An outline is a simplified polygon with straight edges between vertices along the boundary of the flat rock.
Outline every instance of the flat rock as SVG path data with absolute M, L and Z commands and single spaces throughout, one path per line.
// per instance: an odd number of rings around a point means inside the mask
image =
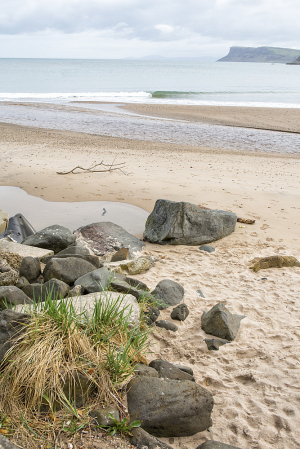
M 70 246 L 75 243 L 76 237 L 69 229 L 59 225 L 55 224 L 44 229 L 26 238 L 22 243 L 24 245 L 42 248 L 51 250 L 57 253 Z
M 105 267 L 92 271 L 78 278 L 75 282 L 74 286 L 81 285 L 84 291 L 84 292 L 91 293 L 100 292 L 106 289 L 112 276 L 106 267 Z
M 174 323 L 167 320 L 160 320 L 155 322 L 156 326 L 160 328 L 165 328 L 163 329 L 169 330 L 174 332 L 178 331 L 178 325 L 177 327 Z
M 213 397 L 209 391 L 194 382 L 186 380 L 179 380 L 155 378 L 144 376 L 136 376 L 129 383 L 127 389 L 127 396 L 128 408 L 131 419 L 136 419 L 142 421 L 142 428 L 149 433 L 157 437 L 173 437 L 190 436 L 207 429 L 212 426 L 211 414 L 213 406 Z
M 238 332 L 240 326 L 240 322 L 245 316 L 236 315 L 231 313 L 222 303 L 217 303 L 213 308 L 206 312 L 203 312 L 201 319 L 201 328 L 208 334 L 214 335 L 214 336 L 231 341 L 235 338 Z
M 25 256 L 37 257 L 41 260 L 44 257 L 48 255 L 52 255 L 53 251 L 51 250 L 29 246 L 13 242 L 9 242 L 2 239 L 0 239 L 0 251 L 7 252 L 18 255 L 22 258 L 27 257 Z
M 54 258 L 49 261 L 46 265 L 44 269 L 43 274 L 45 281 L 55 278 L 61 280 L 70 285 L 74 283 L 78 279 L 86 274 L 95 270 L 95 266 L 89 262 L 73 257 L 69 257 L 67 258 Z
M 184 288 L 178 283 L 171 280 L 165 279 L 160 281 L 155 288 L 151 293 L 154 296 L 162 303 L 157 307 L 162 310 L 171 306 L 174 306 L 178 304 L 182 301 L 184 294 Z
M 28 256 L 23 258 L 19 269 L 19 273 L 20 277 L 25 277 L 29 282 L 33 282 L 34 281 L 38 278 L 41 273 L 41 270 L 40 261 L 38 258 L 34 258 L 30 256 Z
M 7 309 L 6 304 L 9 306 L 14 306 L 18 304 L 28 304 L 32 303 L 31 299 L 21 290 L 18 288 L 14 286 L 4 286 L 0 287 L 0 309 Z
M 206 442 L 197 447 L 196 449 L 242 449 L 231 445 L 230 445 L 215 441 L 206 441 Z
M 128 248 L 130 258 L 134 258 L 138 256 L 145 244 L 122 228 L 122 227 L 110 222 L 100 222 L 98 223 L 94 223 L 77 229 L 74 233 L 77 239 L 77 244 L 86 247 L 95 254 L 100 256 L 120 250 L 122 248 Z
M 184 380 L 195 381 L 194 377 L 193 376 L 178 368 L 173 364 L 169 362 L 159 359 L 150 362 L 149 367 L 154 368 L 158 373 L 158 377 L 160 378 L 171 379 Z
M 147 219 L 144 234 L 144 238 L 152 243 L 180 245 L 200 245 L 212 242 L 229 235 L 234 232 L 237 220 L 237 215 L 231 212 L 219 210 L 208 210 L 187 202 L 177 202 L 161 199 L 156 201 L 154 209 Z
M 211 246 L 207 245 L 201 245 L 199 249 L 206 252 L 210 253 L 215 252 L 215 248 Z
M 187 317 L 189 314 L 189 310 L 186 304 L 182 303 L 183 304 L 180 304 L 173 309 L 171 313 L 171 318 L 175 320 L 182 321 L 184 321 Z
M 229 342 L 217 339 L 206 339 L 204 340 L 207 346 L 208 350 L 219 350 L 220 346 L 227 344 Z
M 131 443 L 139 449 L 173 449 L 171 446 L 159 440 L 150 434 L 140 427 L 136 428 L 131 429 L 131 434 L 134 435 L 130 437 Z
M 36 302 L 44 302 L 50 294 L 53 299 L 60 299 L 66 297 L 68 294 L 70 289 L 69 285 L 62 281 L 57 279 L 52 279 L 42 284 L 37 283 L 25 285 L 22 289 L 25 294 L 30 298 Z

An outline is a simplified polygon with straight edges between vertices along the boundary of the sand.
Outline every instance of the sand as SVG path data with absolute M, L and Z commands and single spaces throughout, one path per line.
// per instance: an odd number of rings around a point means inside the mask
M 161 279 L 168 278 L 179 282 L 185 289 L 184 301 L 190 309 L 190 314 L 184 323 L 179 323 L 179 331 L 175 333 L 164 330 L 154 332 L 151 359 L 159 358 L 193 367 L 197 382 L 211 391 L 214 397 L 213 424 L 210 430 L 188 438 L 175 438 L 174 443 L 165 440 L 175 449 L 194 449 L 204 441 L 212 439 L 243 448 L 276 449 L 299 447 L 300 398 L 299 387 L 300 360 L 299 343 L 300 335 L 299 268 L 272 268 L 255 273 L 249 268 L 252 258 L 276 254 L 291 255 L 300 259 L 300 223 L 299 219 L 300 199 L 300 173 L 299 156 L 272 155 L 240 152 L 111 138 L 76 133 L 34 129 L 12 125 L 2 124 L 0 128 L 0 185 L 20 186 L 29 193 L 51 201 L 111 200 L 131 203 L 150 211 L 158 198 L 186 201 L 212 208 L 231 210 L 239 216 L 256 220 L 254 225 L 237 224 L 236 232 L 224 239 L 213 243 L 216 251 L 210 254 L 200 251 L 198 247 L 146 245 L 145 253 L 156 256 L 159 260 L 148 272 L 137 276 L 153 288 Z M 246 315 L 236 339 L 218 351 L 208 351 L 204 342 L 205 334 L 201 329 L 201 314 L 220 301 L 234 313 Z M 88 166 L 94 161 L 112 162 L 116 156 L 118 162 L 126 162 L 126 175 L 120 172 L 57 176 L 56 171 L 69 170 L 78 165 Z M 170 309 L 161 313 L 161 319 L 170 319 Z M 205 299 L 199 296 L 198 289 L 203 292 Z

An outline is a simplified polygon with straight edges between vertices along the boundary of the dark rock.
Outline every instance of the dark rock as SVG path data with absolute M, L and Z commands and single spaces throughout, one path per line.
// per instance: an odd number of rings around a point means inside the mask
M 160 328 L 165 328 L 163 329 L 169 330 L 175 332 L 178 330 L 178 327 L 172 322 L 165 320 L 160 320 L 155 322 L 156 326 Z
M 61 280 L 70 285 L 74 283 L 77 279 L 95 270 L 95 266 L 89 262 L 73 257 L 69 257 L 64 259 L 58 259 L 54 258 L 49 261 L 45 267 L 43 274 L 45 281 L 48 281 L 53 278 Z
M 216 210 L 207 210 L 193 204 L 182 202 L 177 202 L 161 199 L 156 201 L 154 209 L 147 219 L 144 234 L 144 238 L 152 243 L 167 244 L 196 245 L 208 243 L 222 238 L 232 233 L 235 229 L 237 219 L 237 215 L 231 212 Z
M 142 250 L 145 244 L 135 237 L 126 231 L 122 227 L 110 222 L 101 222 L 95 223 L 80 228 L 73 232 L 77 238 L 77 244 L 86 247 L 96 254 L 102 256 L 108 253 L 119 250 L 124 247 L 129 249 L 129 254 L 130 258 L 135 258 Z
M 40 259 L 28 256 L 23 258 L 19 269 L 19 273 L 21 277 L 25 277 L 29 282 L 33 282 L 34 281 L 38 278 L 41 273 Z
M 206 312 L 203 312 L 201 319 L 201 328 L 208 334 L 214 335 L 214 336 L 231 341 L 235 338 L 238 332 L 240 325 L 240 321 L 246 316 L 235 315 L 230 312 L 222 303 L 217 303 L 213 308 Z
M 205 298 L 205 297 L 202 291 L 201 290 L 197 290 L 197 293 L 199 293 L 199 296 L 203 298 Z
M 110 288 L 118 292 L 122 292 L 126 293 L 131 294 L 136 297 L 137 300 L 139 300 L 141 296 L 145 294 L 144 290 L 140 290 L 135 287 L 130 285 L 127 281 L 127 279 L 125 275 L 117 273 L 114 273 L 110 283 Z
M 160 281 L 155 288 L 151 293 L 156 298 L 162 303 L 157 307 L 162 310 L 171 306 L 174 306 L 178 304 L 182 301 L 184 294 L 184 289 L 181 285 L 174 281 L 166 279 Z
M 93 417 L 97 422 L 98 426 L 111 426 L 114 424 L 114 420 L 108 415 L 112 414 L 114 418 L 115 419 L 119 421 L 120 418 L 119 413 L 117 409 L 113 407 L 106 407 L 102 409 L 97 409 L 90 412 L 89 415 Z
M 70 289 L 69 285 L 64 282 L 57 279 L 52 279 L 42 284 L 36 283 L 27 285 L 22 288 L 23 292 L 30 298 L 36 302 L 44 302 L 51 293 L 52 299 L 61 299 L 67 296 Z
M 149 366 L 155 369 L 158 373 L 158 377 L 161 378 L 169 379 L 184 380 L 195 381 L 194 377 L 182 370 L 176 367 L 176 366 L 169 362 L 162 360 L 158 359 L 150 362 Z
M 140 290 L 149 291 L 149 289 L 145 283 L 141 281 L 134 278 L 133 278 L 126 276 L 126 280 L 128 283 L 130 285 L 134 287 L 135 287 Z
M 183 304 L 180 304 L 176 307 L 175 307 L 171 313 L 171 318 L 175 320 L 184 321 L 187 317 L 189 314 L 189 310 L 186 304 L 182 303 Z
M 84 256 L 85 255 L 89 255 L 90 253 L 88 249 L 83 247 L 77 246 L 70 246 L 56 254 L 55 256 L 54 255 L 44 256 L 41 260 L 42 263 L 47 264 L 53 257 L 59 257 L 66 256 L 70 257 L 71 256 L 80 255 Z
M 76 236 L 70 232 L 70 230 L 62 226 L 58 225 L 54 225 L 46 228 L 26 238 L 21 244 L 52 250 L 57 253 L 71 245 L 76 241 Z
M 191 375 L 192 376 L 193 376 L 193 372 L 192 368 L 191 368 L 187 366 L 176 364 L 174 364 L 175 367 Z
M 153 436 L 151 435 L 140 427 L 136 428 L 131 429 L 132 437 L 130 437 L 130 440 L 132 444 L 133 445 L 139 449 L 172 449 L 172 447 L 165 443 L 164 443 Z
M 0 449 L 20 449 L 20 447 L 16 445 L 6 438 L 4 436 L 0 435 Z
M 29 281 L 24 277 L 20 277 L 17 282 L 15 286 L 20 289 L 24 289 L 22 288 L 26 285 L 29 285 Z
M 114 253 L 111 259 L 111 262 L 116 262 L 126 260 L 130 259 L 129 258 L 129 249 L 127 248 L 122 248 L 115 253 Z
M 26 329 L 26 325 L 28 324 L 30 319 L 30 315 L 25 314 L 6 309 L 1 312 L 0 317 L 0 362 L 2 361 L 5 354 L 11 346 L 13 339 L 22 333 Z
M 197 447 L 196 449 L 242 449 L 231 445 L 230 445 L 214 441 L 206 441 L 206 442 Z
M 153 368 L 143 364 L 136 364 L 134 368 L 134 372 L 136 375 L 143 376 L 154 377 L 158 378 L 158 372 Z
M 131 419 L 142 420 L 142 428 L 151 434 L 157 437 L 172 437 L 189 436 L 205 430 L 212 425 L 211 414 L 213 406 L 213 398 L 210 392 L 194 382 L 184 380 L 162 379 L 143 376 L 135 376 L 129 383 L 127 389 L 127 394 L 128 408 Z
M 0 309 L 7 309 L 6 304 L 9 306 L 14 306 L 18 304 L 31 304 L 32 302 L 30 298 L 21 290 L 18 288 L 14 286 L 4 286 L 0 287 Z
M 146 322 L 148 326 L 151 326 L 157 319 L 160 314 L 160 312 L 158 308 L 149 306 L 145 313 L 144 314 L 146 318 Z
M 222 340 L 216 339 L 206 339 L 204 340 L 206 344 L 208 349 L 211 350 L 219 350 L 219 347 L 228 343 L 228 342 Z
M 215 251 L 215 248 L 211 246 L 207 245 L 201 245 L 199 249 L 203 251 L 208 252 L 210 253 Z
M 104 267 L 97 270 L 94 270 L 82 276 L 77 279 L 74 285 L 80 285 L 84 288 L 84 292 L 89 293 L 101 292 L 107 288 L 111 275 L 109 271 L 106 267 Z

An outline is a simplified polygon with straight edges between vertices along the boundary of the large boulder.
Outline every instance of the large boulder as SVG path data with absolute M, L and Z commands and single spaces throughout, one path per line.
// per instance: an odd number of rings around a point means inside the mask
M 226 340 L 232 341 L 236 336 L 238 332 L 240 325 L 240 321 L 246 316 L 236 315 L 231 313 L 222 303 L 218 303 L 208 311 L 203 313 L 201 319 L 201 326 L 203 330 L 207 333 Z
M 79 285 L 83 287 L 84 292 L 91 293 L 100 292 L 106 289 L 109 283 L 111 276 L 109 270 L 105 267 L 92 271 L 78 278 L 75 282 L 75 286 Z
M 46 265 L 44 269 L 43 274 L 45 281 L 49 281 L 50 279 L 55 278 L 61 280 L 70 285 L 74 283 L 78 279 L 86 274 L 95 270 L 95 266 L 89 262 L 84 260 L 73 257 L 66 258 L 54 258 L 49 261 Z
M 19 270 L 20 277 L 24 277 L 30 282 L 32 282 L 38 278 L 41 273 L 41 269 L 40 262 L 39 258 L 34 258 L 30 256 L 26 256 L 28 257 L 24 257 L 21 263 Z
M 28 324 L 30 319 L 29 315 L 6 309 L 1 312 L 0 317 L 0 364 L 6 352 L 10 349 L 13 339 L 22 333 L 26 328 L 26 324 Z M 1 443 L 0 446 L 1 449 Z
M 200 245 L 218 240 L 232 233 L 235 229 L 237 218 L 235 213 L 219 210 L 212 210 L 204 209 L 194 204 L 183 202 L 177 202 L 161 199 L 156 201 L 154 209 L 147 219 L 144 234 L 144 238 L 152 243 L 182 245 Z
M 212 425 L 211 414 L 213 406 L 213 398 L 210 392 L 194 382 L 187 380 L 180 380 L 164 379 L 142 376 L 137 376 L 128 383 L 127 396 L 128 408 L 131 419 L 137 419 L 142 421 L 142 429 L 157 437 L 174 437 L 189 436 L 207 429 Z
M 18 288 L 14 286 L 3 286 L 1 287 L 0 288 L 0 310 L 6 309 L 8 305 L 8 307 L 14 306 L 20 304 L 28 304 L 32 303 L 31 299 L 21 290 Z
M 77 237 L 69 231 L 71 230 L 59 225 L 52 225 L 30 236 L 23 240 L 22 244 L 25 245 L 41 248 L 52 250 L 56 253 L 61 251 L 71 245 L 75 243 Z
M 62 281 L 57 279 L 52 279 L 42 284 L 37 283 L 33 284 L 29 284 L 25 285 L 22 289 L 25 294 L 36 302 L 44 302 L 51 293 L 52 299 L 59 299 L 64 298 L 68 294 L 70 289 L 69 285 Z
M 159 309 L 162 310 L 171 306 L 175 306 L 181 302 L 183 298 L 184 294 L 184 288 L 178 283 L 172 280 L 164 279 L 157 284 L 155 288 L 151 293 L 156 298 L 160 301 Z
M 134 258 L 140 253 L 145 244 L 124 229 L 120 226 L 110 222 L 98 222 L 80 228 L 74 231 L 74 233 L 77 238 L 77 244 L 86 247 L 97 255 L 102 256 L 108 253 L 114 253 L 122 248 L 129 248 L 129 257 Z

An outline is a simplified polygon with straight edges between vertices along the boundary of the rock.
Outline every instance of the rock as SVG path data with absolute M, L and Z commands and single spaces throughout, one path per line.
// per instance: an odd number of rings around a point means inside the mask
M 29 315 L 6 309 L 1 312 L 0 317 L 0 364 L 5 354 L 11 346 L 13 339 L 22 333 L 26 328 L 26 324 L 28 324 L 30 319 Z
M 28 280 L 24 277 L 20 277 L 15 285 L 18 288 L 22 290 L 23 287 L 27 285 L 29 285 L 29 284 Z
M 145 295 L 145 291 L 144 290 L 140 290 L 137 288 L 129 284 L 125 275 L 117 273 L 114 273 L 112 278 L 110 282 L 110 289 L 112 289 L 119 292 L 123 292 L 131 294 L 136 297 L 137 300 L 139 300 L 141 296 Z
M 71 246 L 61 251 L 54 256 L 47 256 L 42 259 L 42 262 L 46 264 L 54 257 L 57 258 L 66 258 L 73 257 L 88 261 L 88 262 L 92 263 L 95 267 L 95 268 L 99 268 L 103 266 L 103 265 L 100 261 L 98 256 L 90 254 L 88 249 L 78 246 Z
M 22 258 L 28 256 L 37 257 L 41 260 L 44 257 L 48 255 L 52 255 L 53 251 L 35 247 L 31 246 L 27 246 L 22 244 L 13 242 L 9 242 L 3 239 L 0 239 L 0 252 L 3 253 L 3 252 L 13 254 L 16 258 L 20 258 L 20 264 L 21 262 Z M 19 265 L 15 268 L 19 269 Z M 13 265 L 9 262 L 12 267 Z
M 183 380 L 164 379 L 141 376 L 136 376 L 129 383 L 127 389 L 127 394 L 128 408 L 131 419 L 136 419 L 142 421 L 142 429 L 157 437 L 174 437 L 189 436 L 205 430 L 212 425 L 211 414 L 213 406 L 213 398 L 210 392 L 194 382 Z
M 187 317 L 189 314 L 189 310 L 186 304 L 182 303 L 183 304 L 180 304 L 176 307 L 175 307 L 171 313 L 171 318 L 175 320 L 182 321 L 184 321 Z
M 11 442 L 11 441 L 0 434 L 0 449 L 20 449 L 20 447 L 15 445 L 15 444 Z
M 160 378 L 171 379 L 182 380 L 186 380 L 194 382 L 195 380 L 193 376 L 178 368 L 176 366 L 169 362 L 162 360 L 158 359 L 150 362 L 149 366 L 155 369 L 158 373 L 158 377 Z
M 1 287 L 0 288 L 0 309 L 7 309 L 6 304 L 10 307 L 19 304 L 28 304 L 32 303 L 31 299 L 21 290 L 18 288 L 14 286 L 3 286 Z
M 126 280 L 131 286 L 135 287 L 140 290 L 149 291 L 149 289 L 145 283 L 140 280 L 126 276 Z
M 208 350 L 219 350 L 219 347 L 228 343 L 228 342 L 222 340 L 216 339 L 206 339 L 204 340 L 207 346 Z
M 75 286 L 71 289 L 69 291 L 69 297 L 80 296 L 82 294 L 83 294 L 84 289 L 81 285 L 77 285 Z
M 240 448 L 230 445 L 214 441 L 210 440 L 211 441 L 207 441 L 196 448 L 197 449 L 240 449 Z
M 55 254 L 75 243 L 77 237 L 69 231 L 71 230 L 59 225 L 52 225 L 26 238 L 22 243 L 24 245 L 47 249 L 54 251 Z
M 160 321 L 156 321 L 155 323 L 157 327 L 162 328 L 175 332 L 178 330 L 178 327 L 173 323 L 169 321 L 165 320 L 158 320 Z
M 114 253 L 111 259 L 111 262 L 116 262 L 126 260 L 130 259 L 129 258 L 129 249 L 127 248 L 122 248 L 115 253 Z
M 157 307 L 162 310 L 171 306 L 174 306 L 178 304 L 182 301 L 184 294 L 184 289 L 181 285 L 174 281 L 166 279 L 160 281 L 155 288 L 151 293 L 154 296 L 162 303 Z
M 300 263 L 295 257 L 291 256 L 284 256 L 277 255 L 273 256 L 270 256 L 262 258 L 255 258 L 252 262 L 254 265 L 249 268 L 251 268 L 256 272 L 260 270 L 261 269 L 265 269 L 277 267 L 277 268 L 288 267 L 300 267 Z
M 24 257 L 21 263 L 19 270 L 19 274 L 21 277 L 25 277 L 29 282 L 33 282 L 34 281 L 38 278 L 41 273 L 41 270 L 40 261 L 38 258 L 34 258 L 30 256 L 26 256 L 28 257 Z
M 207 210 L 193 204 L 182 202 L 177 202 L 161 199 L 156 201 L 154 209 L 147 219 L 144 234 L 144 238 L 153 243 L 163 244 L 200 245 L 218 240 L 232 233 L 235 229 L 237 219 L 237 215 L 231 212 L 216 210 Z
M 113 407 L 106 407 L 102 409 L 97 409 L 90 412 L 89 415 L 93 417 L 97 422 L 98 426 L 111 426 L 114 424 L 114 420 L 109 416 L 109 414 L 113 415 L 114 419 L 119 420 L 120 418 L 119 413 L 117 409 Z
M 11 268 L 13 268 L 18 271 L 22 261 L 22 257 L 17 254 L 10 252 L 4 251 L 0 249 L 0 259 L 4 259 L 9 264 Z M 0 239 L 0 247 L 1 249 L 1 244 L 2 242 Z
M 128 273 L 131 275 L 139 274 L 148 270 L 155 264 L 156 259 L 151 256 L 142 256 L 134 260 L 123 261 L 117 262 L 111 262 L 103 264 L 110 269 L 116 272 L 121 273 Z
M 94 223 L 77 229 L 74 233 L 77 238 L 77 244 L 86 247 L 97 255 L 102 256 L 106 254 L 120 250 L 122 248 L 128 248 L 130 257 L 133 258 L 140 254 L 145 244 L 135 237 L 126 231 L 122 227 L 110 222 L 100 222 L 98 223 Z
M 4 233 L 7 228 L 9 220 L 9 216 L 6 212 L 1 209 L 0 210 L 0 234 Z
M 210 253 L 215 251 L 215 248 L 211 246 L 207 245 L 201 245 L 199 249 L 206 252 Z
M 104 267 L 97 270 L 94 270 L 78 278 L 75 282 L 74 286 L 80 285 L 84 288 L 84 292 L 91 293 L 100 292 L 106 289 L 112 276 L 106 267 Z
M 217 303 L 213 308 L 206 312 L 203 312 L 201 320 L 201 328 L 208 334 L 214 335 L 214 336 L 231 341 L 235 338 L 238 332 L 240 325 L 240 321 L 246 316 L 235 315 L 230 312 L 222 303 Z
M 198 292 L 196 293 L 199 293 L 199 295 L 201 298 L 205 298 L 205 297 L 202 291 L 200 289 L 196 291 Z
M 193 372 L 192 368 L 191 368 L 187 366 L 177 364 L 173 364 L 175 367 L 191 375 L 192 376 L 193 376 Z
M 18 280 L 19 276 L 19 273 L 9 265 L 9 263 L 4 259 L 0 259 L 0 286 L 8 286 L 15 285 Z
M 22 290 L 30 298 L 36 302 L 44 302 L 51 293 L 52 299 L 62 299 L 68 295 L 70 289 L 69 285 L 64 282 L 57 279 L 52 279 L 42 284 L 38 283 L 25 285 Z
M 158 378 L 158 372 L 153 368 L 143 364 L 136 364 L 134 368 L 134 372 L 136 375 L 143 376 L 154 377 Z
M 148 308 L 144 314 L 144 315 L 146 318 L 146 322 L 148 326 L 151 326 L 157 319 L 160 314 L 160 312 L 158 308 L 150 306 L 148 306 Z
M 133 445 L 139 449 L 172 449 L 172 447 L 151 435 L 140 427 L 136 428 L 131 429 L 131 434 L 134 436 L 130 437 L 130 440 L 132 444 Z
M 78 279 L 86 274 L 95 270 L 95 266 L 89 262 L 73 257 L 69 257 L 64 259 L 58 259 L 54 258 L 50 260 L 47 264 L 44 269 L 43 274 L 45 281 L 49 281 L 50 279 L 55 278 L 61 280 L 70 285 L 74 283 Z

